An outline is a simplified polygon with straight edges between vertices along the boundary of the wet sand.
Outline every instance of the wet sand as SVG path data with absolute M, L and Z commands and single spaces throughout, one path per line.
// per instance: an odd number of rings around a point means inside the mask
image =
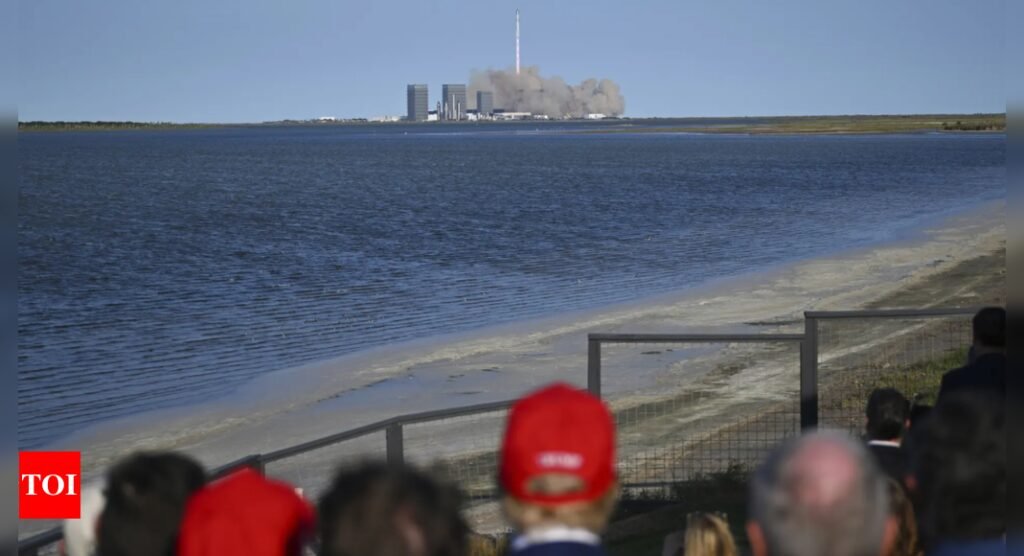
M 101 468 L 131 448 L 170 448 L 190 451 L 209 464 L 222 463 L 248 453 L 265 452 L 403 413 L 508 399 L 548 381 L 558 379 L 585 384 L 587 332 L 723 332 L 802 331 L 802 311 L 874 307 L 975 305 L 986 301 L 982 296 L 972 297 L 962 269 L 950 272 L 958 263 L 999 249 L 1005 241 L 1002 205 L 957 217 L 900 242 L 789 265 L 755 275 L 723 280 L 717 284 L 620 307 L 485 330 L 468 336 L 430 339 L 274 373 L 213 404 L 154 413 L 102 426 L 59 443 L 65 447 L 85 450 L 83 465 L 88 469 Z M 712 347 L 703 346 L 691 351 L 669 352 L 638 358 L 634 348 L 617 357 L 610 349 L 605 357 L 604 390 L 612 399 L 658 385 L 671 365 L 685 359 L 694 377 L 712 371 L 718 358 Z M 616 372 L 616 368 L 629 367 L 629 372 Z
M 1003 299 L 993 284 L 989 263 L 999 266 L 1004 276 L 1005 209 L 1002 203 L 952 218 L 896 242 L 787 265 L 632 304 L 491 329 L 457 337 L 435 338 L 275 373 L 214 404 L 152 413 L 98 427 L 60 442 L 58 447 L 82 450 L 85 475 L 95 475 L 123 454 L 140 449 L 174 449 L 189 452 L 211 467 L 247 454 L 267 452 L 400 414 L 507 399 L 554 379 L 585 384 L 587 332 L 801 332 L 803 311 L 873 307 L 973 306 Z M 739 346 L 645 347 L 605 351 L 603 388 L 614 407 L 624 409 L 667 398 L 681 398 L 696 387 L 729 395 L 708 395 L 686 406 L 694 424 L 723 414 L 744 415 L 791 396 L 792 384 L 786 367 L 757 349 Z M 444 424 L 405 441 L 413 461 L 492 451 L 502 421 L 498 415 Z M 281 467 L 281 475 L 319 482 L 336 462 L 362 451 L 383 456 L 383 434 Z M 631 433 L 639 441 L 652 441 L 652 419 Z M 996 258 L 963 265 L 981 254 Z M 747 364 L 723 367 L 723 362 L 738 360 Z M 666 411 L 666 420 L 680 419 Z

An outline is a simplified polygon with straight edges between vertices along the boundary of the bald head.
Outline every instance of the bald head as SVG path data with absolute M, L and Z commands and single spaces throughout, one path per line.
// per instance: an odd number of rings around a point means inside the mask
M 862 445 L 840 432 L 823 431 L 809 434 L 782 444 L 759 468 L 752 481 L 750 516 L 762 545 L 760 552 L 773 556 L 878 556 L 882 551 L 888 508 L 885 480 Z
M 851 453 L 845 442 L 840 442 L 832 438 L 809 438 L 808 442 L 798 446 L 791 456 L 790 465 L 785 474 L 784 480 L 791 486 L 794 502 L 810 510 L 824 512 L 829 512 L 842 505 L 842 501 L 851 495 L 856 488 L 860 471 L 856 455 Z

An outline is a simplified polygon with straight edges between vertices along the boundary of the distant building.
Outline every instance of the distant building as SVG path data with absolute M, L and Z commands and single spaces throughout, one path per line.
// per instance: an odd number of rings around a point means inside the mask
M 588 113 L 590 114 L 586 114 L 585 118 L 587 119 L 596 120 L 604 119 L 607 117 L 605 114 L 599 113 Z
M 492 114 L 494 110 L 493 97 L 493 93 L 489 91 L 478 91 L 476 96 L 477 106 L 477 114 L 480 115 L 488 116 Z
M 410 121 L 426 121 L 428 116 L 428 88 L 426 84 L 409 84 L 407 87 L 407 119 Z
M 465 84 L 442 84 L 443 108 L 444 120 L 461 120 L 466 118 L 467 102 L 467 89 Z
M 495 111 L 493 116 L 495 120 L 515 120 L 528 119 L 532 117 L 532 113 L 528 112 L 519 112 Z

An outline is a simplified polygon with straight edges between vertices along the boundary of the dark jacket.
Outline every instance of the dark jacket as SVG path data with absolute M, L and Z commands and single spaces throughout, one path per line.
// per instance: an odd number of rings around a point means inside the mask
M 873 444 L 868 443 L 868 447 L 882 471 L 902 485 L 907 474 L 907 464 L 905 452 L 901 447 Z
M 927 552 L 928 556 L 1006 556 L 1014 552 L 1008 552 L 1008 547 L 1006 541 L 1002 539 L 991 539 L 989 540 L 961 541 L 945 542 L 940 543 L 937 547 Z
M 600 538 L 595 534 L 580 528 L 560 527 L 541 528 L 513 538 L 507 552 L 508 556 L 607 556 L 606 552 L 600 545 Z
M 509 556 L 607 556 L 607 552 L 602 547 L 584 543 L 570 542 L 552 542 L 532 545 L 520 550 L 513 549 L 508 552 Z
M 980 391 L 990 393 L 1004 398 L 1006 394 L 1006 355 L 997 353 L 981 355 L 973 362 L 963 367 L 949 371 L 943 376 L 938 396 L 938 402 L 953 392 L 970 391 Z

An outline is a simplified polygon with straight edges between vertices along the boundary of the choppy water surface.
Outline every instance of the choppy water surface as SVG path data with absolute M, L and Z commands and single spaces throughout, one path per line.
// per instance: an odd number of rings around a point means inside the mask
M 580 135 L 512 125 L 488 128 L 411 126 L 246 129 L 154 132 L 20 134 L 18 432 L 22 448 L 37 446 L 91 423 L 136 412 L 211 399 L 262 373 L 389 343 L 638 298 L 785 261 L 881 240 L 921 219 L 1004 195 L 1005 137 L 960 135 L 750 137 L 653 134 Z

